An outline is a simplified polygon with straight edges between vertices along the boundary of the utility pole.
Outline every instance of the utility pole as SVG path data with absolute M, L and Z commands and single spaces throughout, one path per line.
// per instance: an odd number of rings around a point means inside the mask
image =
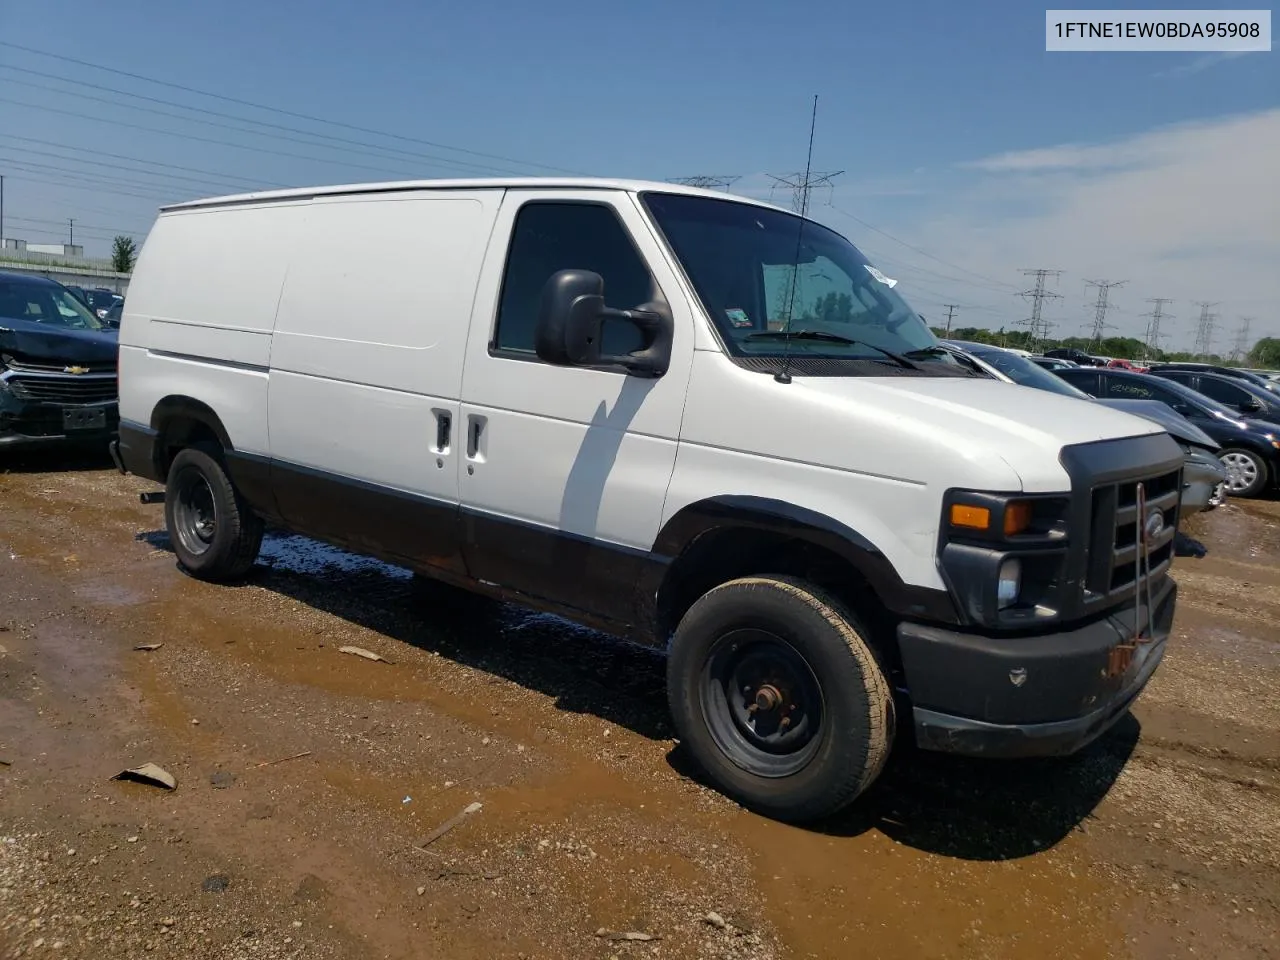
M 1085 280 L 1086 286 L 1092 286 L 1098 288 L 1098 296 L 1095 306 L 1095 317 L 1091 335 L 1091 340 L 1095 349 L 1099 347 L 1103 336 L 1103 332 L 1108 326 L 1105 322 L 1105 317 L 1109 307 L 1109 290 L 1114 287 L 1121 286 L 1128 281 L 1109 281 L 1105 280 L 1095 281 Z
M 1043 302 L 1047 299 L 1061 299 L 1061 294 L 1046 290 L 1046 280 L 1050 277 L 1056 278 L 1061 275 L 1062 270 L 1036 268 L 1020 270 L 1023 275 L 1032 276 L 1036 279 L 1033 289 L 1016 294 L 1031 301 L 1032 306 L 1031 314 L 1026 320 L 1018 321 L 1018 325 L 1028 327 L 1033 351 L 1047 336 L 1049 326 L 1043 315 Z
M 1250 328 L 1253 318 L 1249 317 L 1241 317 L 1241 324 L 1237 331 L 1236 340 L 1231 356 L 1232 360 L 1238 362 L 1248 355 L 1248 340 Z
M 74 247 L 74 219 L 69 217 L 69 245 Z
M 0 174 L 0 250 L 4 250 L 4 176 Z
M 1196 301 L 1197 305 L 1201 307 L 1201 312 L 1198 320 L 1196 338 L 1194 348 L 1195 355 L 1206 358 L 1210 356 L 1210 350 L 1216 323 L 1216 315 L 1209 312 L 1211 307 L 1217 305 L 1217 302 L 1210 302 Z
M 1159 350 L 1159 341 L 1162 335 L 1160 328 L 1162 320 L 1172 319 L 1173 315 L 1164 312 L 1164 305 L 1173 302 L 1170 298 L 1150 298 L 1146 302 L 1154 304 L 1152 311 L 1144 316 L 1148 317 L 1149 321 L 1146 333 L 1146 360 L 1154 359 Z
M 947 316 L 945 330 L 945 335 L 949 338 L 951 331 L 954 312 L 958 309 L 959 305 L 953 304 L 944 304 L 947 310 Z
M 737 175 L 729 176 L 697 175 L 688 177 L 669 178 L 668 182 L 675 183 L 697 188 L 726 191 L 741 177 Z

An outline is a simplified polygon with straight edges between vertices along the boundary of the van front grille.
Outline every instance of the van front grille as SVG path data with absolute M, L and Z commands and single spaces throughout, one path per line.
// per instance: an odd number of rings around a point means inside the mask
M 1171 564 L 1178 522 L 1181 490 L 1181 469 L 1144 478 L 1130 479 L 1093 487 L 1091 504 L 1091 523 L 1085 591 L 1086 602 L 1118 599 L 1132 594 L 1165 573 Z M 1157 512 L 1160 516 L 1160 530 L 1148 541 L 1149 569 L 1139 569 L 1140 552 L 1139 537 L 1145 525 Z M 1146 514 L 1139 517 L 1139 484 L 1143 486 Z

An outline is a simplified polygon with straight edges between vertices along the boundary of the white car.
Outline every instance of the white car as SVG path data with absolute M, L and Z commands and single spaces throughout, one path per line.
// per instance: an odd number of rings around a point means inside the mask
M 936 339 L 898 291 L 842 235 L 766 203 L 667 184 L 584 179 L 424 182 L 325 187 L 204 200 L 163 208 L 136 264 L 120 330 L 120 468 L 165 483 L 166 522 L 179 563 L 195 576 L 219 582 L 244 576 L 256 559 L 265 520 L 404 565 L 448 583 L 532 605 L 668 651 L 668 698 L 681 741 L 720 789 L 750 808 L 790 821 L 825 816 L 851 802 L 878 777 L 901 723 L 924 748 L 995 757 L 1071 753 L 1120 718 L 1161 661 L 1176 601 L 1170 568 L 1182 461 L 1180 448 L 1155 424 L 1082 400 L 1010 387 L 941 361 Z

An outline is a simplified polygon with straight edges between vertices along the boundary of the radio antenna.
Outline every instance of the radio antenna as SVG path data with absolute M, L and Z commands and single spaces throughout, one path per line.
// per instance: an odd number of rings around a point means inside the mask
M 782 366 L 775 375 L 775 381 L 784 384 L 790 383 L 789 365 L 791 353 L 791 329 L 794 313 L 799 263 L 811 184 L 812 158 L 815 133 L 818 96 L 814 94 L 806 166 L 799 193 L 800 203 L 796 250 L 792 265 L 787 307 L 784 321 L 786 325 L 785 331 Z

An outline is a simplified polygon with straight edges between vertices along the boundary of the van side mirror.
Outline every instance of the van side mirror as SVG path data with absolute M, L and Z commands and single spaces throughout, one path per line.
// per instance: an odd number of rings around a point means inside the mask
M 1255 413 L 1263 410 L 1264 406 L 1257 398 L 1249 397 L 1240 404 L 1239 408 L 1242 412 L 1249 413 Z
M 550 277 L 543 289 L 535 329 L 535 348 L 537 356 L 546 363 L 563 366 L 622 366 L 632 375 L 656 377 L 665 374 L 670 360 L 674 324 L 665 304 L 646 304 L 630 311 L 606 307 L 604 296 L 604 280 L 598 273 L 582 270 L 562 270 Z M 605 320 L 628 322 L 638 328 L 644 336 L 645 347 L 622 356 L 602 353 Z

